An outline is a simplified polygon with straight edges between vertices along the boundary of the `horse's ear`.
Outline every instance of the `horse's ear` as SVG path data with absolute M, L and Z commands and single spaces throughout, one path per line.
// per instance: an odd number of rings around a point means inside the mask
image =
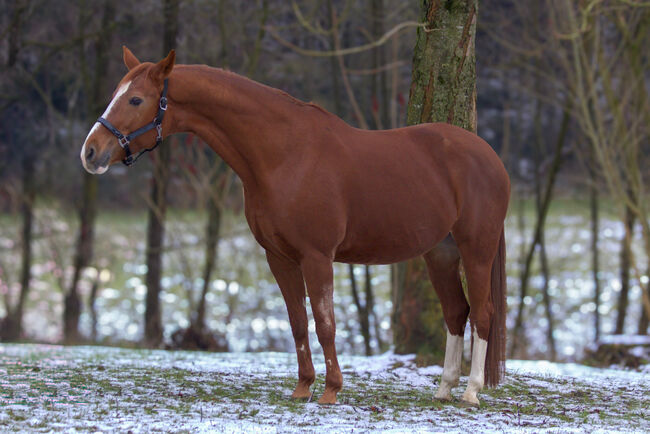
M 174 66 L 175 62 L 175 51 L 173 48 L 169 53 L 166 58 L 160 61 L 153 66 L 149 73 L 150 77 L 155 81 L 159 81 L 162 82 L 171 72 Z
M 128 69 L 130 70 L 137 66 L 141 63 L 129 49 L 124 45 L 123 46 L 123 60 Z

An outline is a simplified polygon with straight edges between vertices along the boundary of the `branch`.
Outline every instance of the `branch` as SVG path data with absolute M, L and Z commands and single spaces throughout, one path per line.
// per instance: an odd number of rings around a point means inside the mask
M 414 21 L 406 21 L 395 26 L 378 39 L 369 43 L 355 47 L 325 51 L 304 49 L 281 37 L 271 25 L 265 27 L 271 36 L 282 45 L 302 55 L 313 57 L 322 57 L 343 56 L 363 52 L 380 46 L 387 42 L 390 38 L 400 31 L 406 28 L 415 27 L 425 28 L 425 32 L 427 23 L 422 23 Z

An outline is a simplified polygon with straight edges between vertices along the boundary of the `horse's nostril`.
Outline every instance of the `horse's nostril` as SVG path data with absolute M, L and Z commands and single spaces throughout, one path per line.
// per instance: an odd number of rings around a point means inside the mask
M 86 153 L 86 160 L 89 161 L 95 154 L 95 150 L 93 147 L 89 147 L 88 151 Z

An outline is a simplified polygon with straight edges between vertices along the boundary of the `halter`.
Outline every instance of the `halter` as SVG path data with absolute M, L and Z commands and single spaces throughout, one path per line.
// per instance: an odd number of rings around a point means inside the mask
M 143 153 L 152 151 L 163 141 L 162 132 L 162 123 L 165 112 L 167 109 L 167 99 L 168 79 L 165 79 L 163 90 L 161 95 L 157 114 L 153 121 L 127 135 L 123 134 L 106 119 L 102 117 L 98 117 L 97 121 L 108 129 L 111 133 L 117 137 L 119 145 L 124 149 L 126 156 L 122 161 L 124 165 L 129 166 L 133 164 Z M 130 142 L 137 137 L 153 129 L 155 128 L 157 133 L 156 142 L 153 147 L 142 150 L 134 157 L 131 152 L 129 146 Z

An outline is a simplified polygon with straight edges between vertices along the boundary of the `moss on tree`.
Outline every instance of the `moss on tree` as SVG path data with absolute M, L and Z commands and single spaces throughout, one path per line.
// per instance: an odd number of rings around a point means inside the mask
M 421 20 L 428 25 L 418 29 L 413 62 L 412 81 L 407 112 L 407 124 L 412 125 L 427 122 L 448 122 L 476 133 L 476 81 L 475 36 L 478 7 L 478 0 L 421 0 Z M 395 348 L 396 353 L 417 353 L 423 361 L 440 362 L 443 358 L 446 333 L 440 305 L 428 277 L 424 261 L 420 258 L 397 265 L 393 324 Z

